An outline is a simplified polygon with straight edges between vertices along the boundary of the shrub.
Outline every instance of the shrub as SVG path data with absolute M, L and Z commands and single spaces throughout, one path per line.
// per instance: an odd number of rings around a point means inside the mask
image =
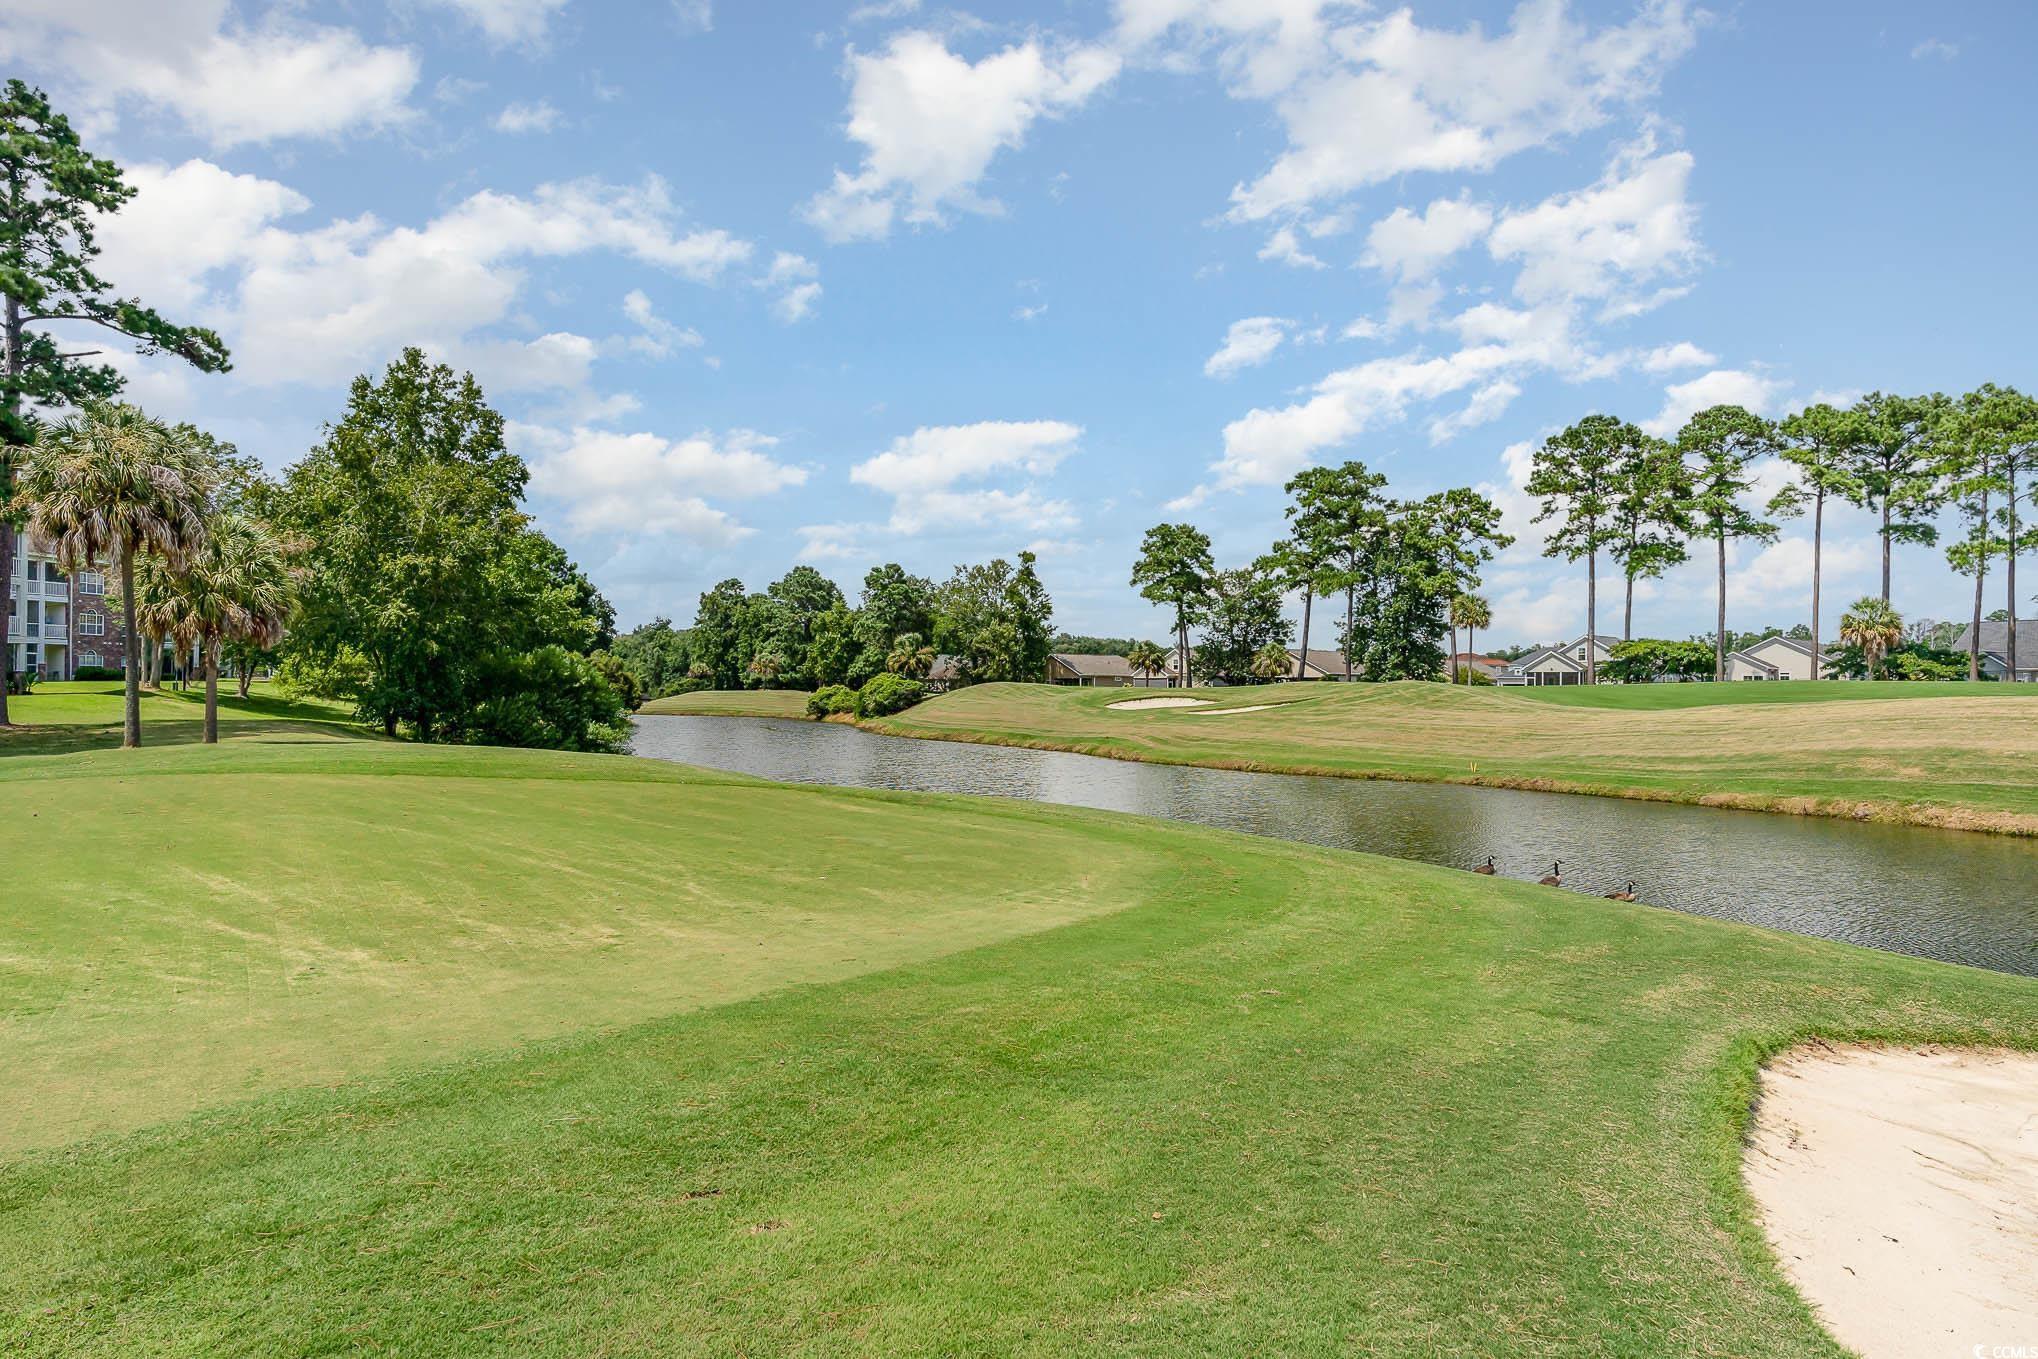
M 1496 682 L 1493 676 L 1482 669 L 1469 666 L 1458 666 L 1455 678 L 1456 683 L 1472 686 L 1493 686 Z
M 808 717 L 818 719 L 832 715 L 857 712 L 859 692 L 847 685 L 835 684 L 823 687 L 810 696 L 806 705 Z
M 123 679 L 124 673 L 122 668 L 102 665 L 92 666 L 88 665 L 77 667 L 72 678 L 79 681 L 110 681 Z
M 709 690 L 714 687 L 711 679 L 707 678 L 689 676 L 689 677 L 669 684 L 652 697 L 665 697 L 689 694 Z
M 18 672 L 9 671 L 6 676 L 6 688 L 9 695 L 26 696 L 32 689 L 38 678 L 35 672 L 26 670 Z
M 644 700 L 636 672 L 610 650 L 592 652 L 587 658 L 610 684 L 629 711 L 634 712 L 640 708 Z
M 920 681 L 892 673 L 874 675 L 857 694 L 856 713 L 864 717 L 881 717 L 902 711 L 920 701 L 926 694 L 926 687 Z
M 555 644 L 524 653 L 497 652 L 485 657 L 478 676 L 483 697 L 457 731 L 447 734 L 466 743 L 582 751 L 611 751 L 621 749 L 630 736 L 623 699 L 592 660 Z

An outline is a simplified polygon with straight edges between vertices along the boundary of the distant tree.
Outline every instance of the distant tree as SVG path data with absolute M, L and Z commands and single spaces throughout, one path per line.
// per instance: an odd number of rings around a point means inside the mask
M 47 326 L 88 327 L 133 341 L 139 354 L 169 354 L 206 373 L 228 370 L 228 352 L 214 331 L 173 324 L 136 299 L 117 297 L 95 270 L 97 224 L 123 207 L 134 194 L 115 162 L 87 153 L 64 115 L 54 110 L 43 92 L 13 78 L 0 91 L 0 584 L 12 579 L 14 542 L 6 528 L 20 521 L 20 512 L 10 509 L 16 471 L 26 448 L 35 441 L 40 411 L 81 410 L 117 396 L 125 380 L 112 365 L 91 362 L 100 352 L 92 348 L 66 350 Z M 0 728 L 8 724 L 6 672 L 11 668 L 10 610 L 0 601 Z
M 2002 480 L 2002 503 L 1997 513 L 1997 528 L 2006 569 L 2006 595 L 2009 607 L 2001 613 L 2007 625 L 2006 657 L 2012 677 L 2018 670 L 2017 590 L 2016 573 L 2019 556 L 2038 549 L 2038 515 L 2027 521 L 2020 509 L 2038 497 L 2038 401 L 2015 388 L 1983 387 L 1980 417 L 1996 437 L 1994 465 Z
M 1052 606 L 1035 570 L 1035 554 L 1021 551 L 1017 568 L 1003 557 L 981 565 L 961 565 L 937 593 L 935 646 L 940 651 L 954 656 L 964 683 L 1044 679 Z
M 1195 651 L 1195 670 L 1204 676 L 1234 681 L 1256 675 L 1255 662 L 1267 648 L 1280 648 L 1284 665 L 1292 627 L 1282 613 L 1282 577 L 1273 563 L 1263 558 L 1245 567 L 1216 572 L 1203 622 L 1203 639 Z
M 1611 509 L 1616 528 L 1609 554 L 1624 574 L 1623 639 L 1631 638 L 1635 581 L 1653 579 L 1688 559 L 1687 539 L 1696 531 L 1687 508 L 1690 493 L 1683 464 L 1674 443 L 1645 436 L 1637 427 L 1624 426 L 1621 440 L 1615 445 Z
M 1438 679 L 1447 677 L 1443 642 L 1449 623 L 1449 609 L 1458 575 L 1450 560 L 1453 550 L 1429 501 L 1390 504 L 1381 530 L 1369 537 L 1356 599 L 1355 627 L 1345 638 L 1347 653 L 1360 655 L 1367 680 Z
M 1488 602 L 1480 596 L 1468 593 L 1461 593 L 1452 598 L 1451 617 L 1454 629 L 1462 626 L 1466 632 L 1466 652 L 1477 655 L 1474 637 L 1477 630 L 1490 628 L 1492 615 Z M 1472 668 L 1469 663 L 1464 667 L 1466 671 L 1465 682 L 1470 684 Z
M 136 563 L 143 554 L 156 556 L 180 572 L 203 543 L 213 467 L 193 443 L 131 406 L 94 401 L 53 429 L 45 430 L 20 469 L 16 503 L 25 508 L 30 531 L 54 543 L 62 569 L 73 574 L 109 557 L 118 563 L 124 634 L 124 749 L 141 745 L 138 630 L 136 615 Z
M 1893 543 L 1931 544 L 1938 535 L 1932 518 L 1941 505 L 1939 481 L 1933 466 L 1932 434 L 1948 399 L 1938 394 L 1922 397 L 1904 397 L 1875 392 L 1861 399 L 1852 410 L 1859 420 L 1859 438 L 1850 448 L 1850 467 L 1856 503 L 1878 517 L 1881 549 L 1881 601 L 1890 603 Z
M 1427 497 L 1421 504 L 1443 546 L 1444 556 L 1451 578 L 1452 600 L 1475 591 L 1481 582 L 1481 568 L 1500 551 L 1513 544 L 1514 538 L 1502 530 L 1502 512 L 1494 502 L 1471 488 L 1456 488 Z M 1457 649 L 1455 610 L 1450 620 L 1451 631 L 1450 652 L 1455 657 Z
M 1903 623 L 1900 615 L 1885 601 L 1872 596 L 1860 599 L 1842 616 L 1839 633 L 1843 641 L 1861 649 L 1866 659 L 1868 678 L 1877 679 L 1881 657 L 1903 640 Z
M 1707 675 L 1714 667 L 1714 648 L 1709 642 L 1654 639 L 1633 639 L 1616 645 L 1611 649 L 1605 670 L 1611 678 L 1624 683 L 1646 683 L 1665 677 L 1692 679 Z
M 1155 641 L 1140 641 L 1132 644 L 1124 654 L 1130 668 L 1147 679 L 1166 670 L 1169 663 L 1169 652 Z
M 744 629 L 748 598 L 741 580 L 729 577 L 699 596 L 694 621 L 689 630 L 690 677 L 705 678 L 718 689 L 740 688 L 742 672 L 749 658 L 744 649 Z
M 861 647 L 857 634 L 858 614 L 843 602 L 825 610 L 812 619 L 804 670 L 807 682 L 817 689 L 833 685 L 843 685 L 856 673 Z
M 1940 413 L 1931 436 L 1935 475 L 1940 481 L 1945 501 L 1953 507 L 1966 531 L 1946 548 L 1950 567 L 1974 579 L 1968 654 L 1968 679 L 1978 681 L 1981 676 L 1980 624 L 1983 616 L 1986 577 L 1990 560 L 2003 555 L 2008 546 L 1997 510 L 2009 487 L 2002 465 L 2009 432 L 2003 419 L 2012 409 L 1992 384 L 1949 403 Z
M 935 649 L 924 642 L 919 634 L 907 633 L 896 638 L 892 650 L 887 657 L 885 668 L 887 672 L 923 680 L 930 672 L 936 657 Z
M 1037 555 L 1028 549 L 1017 553 L 1018 565 L 1006 590 L 1006 605 L 1018 638 L 1018 677 L 1032 683 L 1046 680 L 1053 609 L 1050 596 L 1037 571 Z
M 1147 530 L 1129 582 L 1147 601 L 1172 608 L 1178 671 L 1185 686 L 1190 677 L 1189 628 L 1202 620 L 1209 604 L 1215 570 L 1209 537 L 1192 525 L 1163 523 Z
M 1263 681 L 1271 681 L 1287 675 L 1294 661 L 1285 645 L 1270 642 L 1255 652 L 1249 667 L 1251 675 Z
M 1288 672 L 1299 678 L 1306 668 L 1311 626 L 1315 579 L 1322 562 L 1310 558 L 1305 547 L 1292 538 L 1276 542 L 1266 555 L 1284 592 L 1300 592 L 1303 600 L 1301 635 L 1297 653 L 1287 659 Z
M 1346 607 L 1342 631 L 1346 680 L 1352 679 L 1355 663 L 1354 650 L 1358 634 L 1357 595 L 1378 567 L 1373 556 L 1375 544 L 1387 531 L 1390 503 L 1384 495 L 1386 479 L 1355 460 L 1333 467 L 1311 467 L 1296 475 L 1286 486 L 1293 501 L 1290 510 L 1291 538 L 1310 559 L 1320 563 L 1314 580 L 1316 596 L 1344 595 Z
M 1826 503 L 1833 496 L 1849 503 L 1862 503 L 1863 490 L 1853 471 L 1859 460 L 1858 446 L 1863 437 L 1863 422 L 1857 411 L 1842 411 L 1820 402 L 1787 417 L 1778 428 L 1778 452 L 1792 470 L 1793 480 L 1771 498 L 1769 512 L 1784 518 L 1801 516 L 1809 505 L 1812 521 L 1811 621 L 1807 636 L 1812 652 L 1812 679 L 1822 679 L 1823 652 L 1820 646 L 1823 526 Z
M 757 688 L 778 688 L 778 683 L 788 664 L 785 657 L 776 650 L 764 649 L 753 654 L 746 666 L 746 675 Z
M 1116 656 L 1125 657 L 1132 647 L 1138 644 L 1138 639 L 1105 637 L 1057 631 L 1049 642 L 1051 652 L 1063 654 Z
M 136 564 L 137 614 L 148 612 L 145 631 L 172 639 L 182 654 L 199 653 L 205 687 L 202 743 L 218 742 L 218 680 L 223 647 L 229 639 L 239 639 L 267 649 L 280 641 L 296 605 L 296 579 L 283 543 L 261 522 L 234 510 L 208 516 L 203 540 L 178 567 L 161 555 L 143 555 Z
M 1534 522 L 1556 519 L 1556 525 L 1546 536 L 1544 554 L 1572 561 L 1585 560 L 1588 565 L 1586 683 L 1597 683 L 1596 636 L 1597 559 L 1619 539 L 1613 503 L 1619 488 L 1620 452 L 1643 437 L 1633 426 L 1608 415 L 1591 415 L 1544 441 L 1534 455 L 1526 492 L 1540 503 Z
M 1747 510 L 1742 500 L 1754 488 L 1753 463 L 1775 451 L 1774 429 L 1770 422 L 1736 405 L 1718 405 L 1695 413 L 1681 429 L 1676 441 L 1689 483 L 1688 509 L 1699 530 L 1715 541 L 1717 556 L 1717 618 L 1715 680 L 1724 680 L 1726 648 L 1727 553 L 1729 543 L 1740 539 L 1775 540 L 1777 527 Z
M 856 634 L 863 651 L 852 669 L 857 684 L 884 670 L 884 661 L 897 637 L 910 632 L 926 638 L 934 636 L 936 589 L 932 581 L 909 573 L 896 563 L 887 563 L 871 568 L 864 577 L 857 613 Z
M 616 637 L 608 653 L 633 676 L 637 691 L 646 697 L 660 697 L 674 692 L 675 686 L 686 679 L 690 660 L 687 650 L 687 633 L 674 628 L 669 618 L 661 616 L 629 633 Z

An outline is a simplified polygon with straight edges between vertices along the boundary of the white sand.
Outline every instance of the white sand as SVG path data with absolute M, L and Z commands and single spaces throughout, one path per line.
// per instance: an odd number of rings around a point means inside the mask
M 1207 706 L 1211 700 L 1180 696 L 1176 697 L 1158 697 L 1114 702 L 1106 706 L 1112 710 L 1145 710 Z
M 1269 703 L 1216 709 L 1191 713 L 1186 715 L 1213 716 L 1219 716 L 1268 710 L 1284 705 L 1280 704 Z
M 2038 1353 L 2038 1055 L 1950 1049 L 1899 1049 L 1814 1045 L 1786 1054 L 1764 1072 L 1744 1173 L 1782 1267 L 1839 1341 L 1869 1359 Z

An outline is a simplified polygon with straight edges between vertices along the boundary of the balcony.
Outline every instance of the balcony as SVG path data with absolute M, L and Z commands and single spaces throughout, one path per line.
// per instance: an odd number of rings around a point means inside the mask
M 42 630 L 42 640 L 46 643 L 64 643 L 68 641 L 68 626 L 61 624 L 44 624 Z

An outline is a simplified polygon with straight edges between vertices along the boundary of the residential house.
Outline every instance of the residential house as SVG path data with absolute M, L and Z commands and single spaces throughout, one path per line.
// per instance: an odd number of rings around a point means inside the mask
M 1813 652 L 1809 642 L 1778 634 L 1770 635 L 1744 648 L 1728 653 L 1725 659 L 1725 677 L 1728 681 L 1809 680 L 1813 678 Z M 1829 652 L 1820 674 L 1831 679 L 1832 658 Z
M 1621 640 L 1607 635 L 1596 635 L 1588 639 L 1585 635 L 1565 644 L 1540 647 L 1517 660 L 1494 677 L 1497 684 L 1534 686 L 1583 684 L 1586 680 L 1588 655 L 1594 666 L 1603 666 L 1610 658 L 1612 648 Z
M 936 657 L 923 681 L 929 691 L 936 693 L 946 692 L 961 679 L 961 669 L 958 657 L 943 654 Z
M 1345 658 L 1342 652 L 1334 649 L 1309 648 L 1306 659 L 1300 649 L 1288 648 L 1290 667 L 1288 678 L 1298 680 L 1323 681 L 1343 681 L 1347 678 Z
M 118 610 L 108 607 L 105 569 L 78 572 L 73 580 L 58 567 L 54 545 L 16 529 L 0 527 L 14 538 L 14 561 L 7 589 L 9 672 L 32 672 L 45 681 L 71 679 L 79 667 L 121 664 L 123 634 Z
M 2000 680 L 2009 677 L 2008 623 L 2004 621 L 1985 621 L 1980 625 L 1981 665 L 1984 675 Z M 2019 682 L 2038 682 L 2038 618 L 2017 620 L 2017 666 L 2015 680 Z M 1967 654 L 1973 644 L 1973 625 L 1963 628 L 1951 649 Z
M 1152 674 L 1135 670 L 1123 656 L 1064 653 L 1053 653 L 1048 657 L 1047 676 L 1049 683 L 1089 687 L 1171 687 L 1175 681 L 1173 666 Z
M 1501 659 L 1476 653 L 1465 652 L 1454 655 L 1446 672 L 1449 677 L 1456 678 L 1460 672 L 1469 669 L 1474 673 L 1495 680 L 1507 668 L 1509 663 Z

